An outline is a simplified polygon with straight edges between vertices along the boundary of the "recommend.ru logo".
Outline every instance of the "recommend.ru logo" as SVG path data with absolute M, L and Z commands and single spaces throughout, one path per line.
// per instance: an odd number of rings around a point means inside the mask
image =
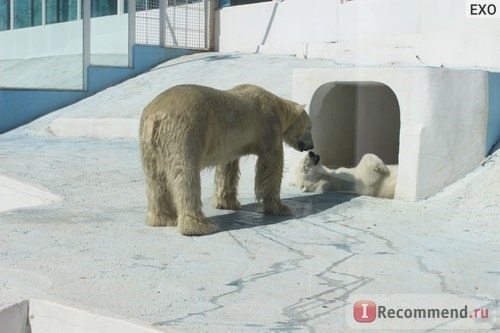
M 361 300 L 354 303 L 353 310 L 353 315 L 354 319 L 358 322 L 372 322 L 376 319 L 377 313 L 377 307 L 375 303 L 373 301 L 369 300 Z
M 444 329 L 492 329 L 496 319 L 496 299 L 482 295 L 425 294 L 377 294 L 375 295 L 351 295 L 348 300 L 346 311 L 346 319 L 349 326 L 353 328 L 366 329 L 431 329 L 435 328 Z

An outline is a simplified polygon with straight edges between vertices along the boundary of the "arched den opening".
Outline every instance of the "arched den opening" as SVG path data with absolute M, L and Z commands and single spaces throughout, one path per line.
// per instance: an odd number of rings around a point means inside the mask
M 330 167 L 351 166 L 356 165 L 364 154 L 369 153 L 377 154 L 386 164 L 397 164 L 399 152 L 400 112 L 399 104 L 396 95 L 387 85 L 377 82 L 330 82 L 319 87 L 314 94 L 310 106 L 310 114 L 312 122 L 313 138 L 315 145 L 314 151 L 321 156 L 322 163 Z

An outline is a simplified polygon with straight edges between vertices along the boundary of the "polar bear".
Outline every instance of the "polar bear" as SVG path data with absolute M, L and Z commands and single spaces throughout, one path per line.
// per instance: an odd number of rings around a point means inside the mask
M 180 85 L 166 90 L 150 102 L 143 111 L 140 122 L 139 136 L 142 163 L 145 175 L 148 204 L 146 223 L 152 226 L 177 226 L 182 235 L 202 235 L 215 232 L 218 226 L 203 215 L 202 208 L 200 182 L 200 172 L 203 168 L 215 166 L 215 191 L 212 201 L 213 207 L 221 209 L 236 210 L 242 208 L 237 199 L 237 188 L 239 177 L 239 157 L 251 154 L 257 155 L 255 189 L 256 199 L 263 202 L 265 214 L 288 215 L 292 212 L 280 200 L 280 192 L 283 169 L 283 141 L 296 150 L 303 151 L 312 149 L 311 122 L 303 106 L 275 95 L 257 86 L 251 85 L 241 85 L 225 91 L 197 85 Z
M 377 156 L 373 154 L 365 154 L 355 168 L 346 168 L 330 169 L 320 164 L 320 156 L 310 151 L 297 167 L 295 175 L 295 184 L 299 186 L 303 192 L 314 192 L 337 191 L 349 192 L 358 194 L 383 198 L 394 198 L 398 169 L 398 165 L 387 165 Z

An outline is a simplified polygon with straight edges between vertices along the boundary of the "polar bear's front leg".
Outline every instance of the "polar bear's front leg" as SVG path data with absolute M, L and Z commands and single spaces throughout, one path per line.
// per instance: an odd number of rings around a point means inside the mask
M 262 200 L 264 205 L 264 213 L 274 215 L 291 215 L 292 213 L 289 207 L 282 203 L 280 197 L 280 193 L 283 170 L 283 150 L 281 142 L 280 147 L 273 150 L 269 149 L 259 155 L 257 160 L 255 186 L 255 193 L 258 201 Z
M 236 210 L 241 209 L 241 205 L 237 199 L 237 190 L 240 173 L 239 166 L 239 159 L 236 159 L 225 164 L 217 165 L 215 172 L 215 191 L 212 200 L 212 206 L 217 209 Z

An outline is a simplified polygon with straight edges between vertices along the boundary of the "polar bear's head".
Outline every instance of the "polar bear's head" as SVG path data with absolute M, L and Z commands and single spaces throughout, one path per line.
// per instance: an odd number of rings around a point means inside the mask
M 310 151 L 307 156 L 305 156 L 297 166 L 295 173 L 295 184 L 301 187 L 302 191 L 306 191 L 309 187 L 313 185 L 320 179 L 321 175 L 316 169 L 320 160 L 320 156 L 315 154 L 314 152 Z
M 314 148 L 311 131 L 311 121 L 307 113 L 304 109 L 305 105 L 299 105 L 294 103 L 294 108 L 293 113 L 295 116 L 290 125 L 283 134 L 285 143 L 295 149 L 299 151 L 308 151 Z

